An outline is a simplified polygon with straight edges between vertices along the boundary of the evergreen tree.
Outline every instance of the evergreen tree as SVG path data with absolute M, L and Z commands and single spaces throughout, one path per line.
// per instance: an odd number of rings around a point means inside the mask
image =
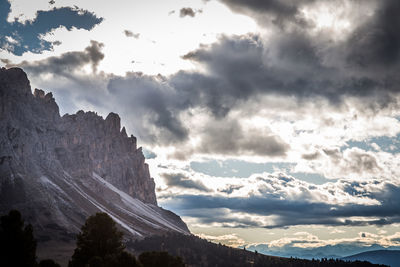
M 184 267 L 185 265 L 180 257 L 175 257 L 171 255 L 166 252 L 158 252 L 155 251 L 151 252 L 145 252 L 139 255 L 139 260 L 141 264 L 145 267 L 157 267 L 161 266 L 166 267 Z
M 100 257 L 99 256 L 95 256 L 90 259 L 88 263 L 88 267 L 104 267 L 105 263 L 104 265 L 104 260 Z M 86 264 L 85 266 L 87 266 Z
M 92 265 L 105 264 L 107 258 L 116 258 L 123 252 L 124 248 L 122 241 L 122 232 L 118 230 L 115 223 L 111 217 L 105 213 L 97 213 L 94 215 L 89 217 L 86 221 L 77 237 L 77 245 L 69 265 L 71 267 L 83 267 L 89 264 Z
M 133 255 L 125 251 L 124 251 L 119 254 L 112 257 L 106 259 L 106 266 L 108 267 L 112 267 L 116 266 L 121 267 L 138 267 L 142 266 L 136 259 Z
M 13 210 L 8 213 L 10 214 L 0 217 L 0 266 L 23 266 L 25 267 L 36 266 L 36 240 L 34 239 L 32 226 L 29 224 L 25 226 L 20 212 L 16 210 Z
M 52 260 L 50 259 L 44 259 L 46 260 L 41 260 L 39 264 L 39 267 L 59 267 L 61 266 Z

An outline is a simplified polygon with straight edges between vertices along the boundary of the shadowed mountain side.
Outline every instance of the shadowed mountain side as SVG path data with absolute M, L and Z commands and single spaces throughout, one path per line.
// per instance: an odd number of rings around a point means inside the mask
M 33 225 L 38 242 L 39 256 L 44 255 L 62 261 L 71 255 L 75 236 L 88 216 L 100 211 L 108 213 L 126 233 L 126 239 L 134 239 L 169 231 L 173 231 L 188 234 L 189 230 L 183 221 L 176 215 L 157 206 L 154 181 L 151 177 L 141 149 L 136 147 L 136 138 L 132 136 L 128 137 L 124 128 L 120 129 L 120 117 L 112 112 L 104 119 L 93 112 L 80 111 L 73 115 L 60 116 L 58 107 L 51 93 L 46 94 L 37 88 L 32 95 L 29 81 L 23 70 L 16 68 L 7 69 L 3 68 L 0 71 L 0 213 L 6 213 L 12 209 L 19 209 L 27 221 Z
M 377 250 L 373 251 L 370 251 L 348 256 L 341 259 L 346 260 L 354 261 L 356 260 L 367 261 L 378 264 L 383 264 L 388 265 L 392 267 L 399 267 L 400 265 L 400 250 Z

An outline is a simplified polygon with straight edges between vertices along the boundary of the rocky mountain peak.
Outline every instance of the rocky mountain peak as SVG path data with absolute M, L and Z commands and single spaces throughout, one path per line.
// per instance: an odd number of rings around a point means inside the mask
M 128 138 L 125 127 L 121 131 L 121 120 L 118 114 L 112 112 L 104 119 L 95 112 L 90 111 L 86 112 L 80 110 L 76 114 L 59 116 L 59 108 L 51 92 L 46 94 L 44 90 L 35 89 L 32 95 L 29 81 L 22 69 L 16 68 L 7 69 L 1 68 L 0 76 L 2 128 L 18 135 L 12 140 L 4 140 L 2 150 L 8 156 L 17 155 L 21 156 L 17 161 L 22 162 L 32 159 L 41 159 L 38 165 L 46 164 L 56 166 L 62 166 L 63 170 L 77 177 L 84 178 L 90 176 L 95 172 L 117 187 L 132 196 L 146 203 L 157 204 L 156 200 L 154 180 L 150 176 L 148 168 L 141 150 L 137 150 L 136 138 L 132 136 Z M 43 173 L 38 170 L 38 173 L 33 172 L 28 175 L 40 177 Z M 17 151 L 12 151 L 17 147 L 25 147 Z M 16 133 L 25 133 L 22 137 Z M 2 136 L 10 136 L 9 132 Z
M 94 171 L 116 186 L 130 195 L 147 203 L 156 204 L 155 187 L 154 181 L 151 177 L 144 157 L 142 151 L 137 149 L 136 138 L 132 136 L 128 137 L 124 128 L 120 132 L 120 118 L 118 114 L 111 113 L 104 119 L 95 112 L 90 112 L 78 111 L 76 114 L 63 116 L 60 126 L 67 134 L 61 138 L 63 146 L 57 150 L 63 152 L 57 154 L 64 167 L 69 168 L 74 167 L 73 173 L 78 176 L 83 177 L 90 175 Z M 78 156 L 73 153 L 68 158 L 67 155 L 72 151 L 80 151 Z
M 50 92 L 46 94 L 43 90 L 35 88 L 33 95 L 37 101 L 39 101 L 42 106 L 46 111 L 46 112 L 51 119 L 53 121 L 57 119 L 59 119 L 60 115 L 59 114 L 59 108 L 52 93 Z
M 60 116 L 58 106 L 52 94 L 36 88 L 33 94 L 26 74 L 19 68 L 6 69 L 2 68 L 0 72 L 0 211 L 3 215 L 12 209 L 20 210 L 28 222 L 32 223 L 39 241 L 39 249 L 52 256 L 65 255 L 65 251 L 72 248 L 75 235 L 88 216 L 99 211 L 106 212 L 134 239 L 170 231 L 189 233 L 186 225 L 178 216 L 157 206 L 154 181 L 151 177 L 141 149 L 137 147 L 136 138 L 132 135 L 128 137 L 125 127 L 121 128 L 121 120 L 118 114 L 112 112 L 104 119 L 95 112 L 79 110 L 76 114 Z
M 109 129 L 114 132 L 119 132 L 121 128 L 120 118 L 118 114 L 112 112 L 110 113 L 109 113 L 105 120 L 105 122 L 108 128 Z
M 55 100 L 52 93 L 50 92 L 46 94 L 45 93 L 43 90 L 35 88 L 37 89 L 34 90 L 34 94 L 33 94 L 36 98 L 41 99 L 45 102 L 47 103 L 50 102 L 55 102 Z
M 122 136 L 127 138 L 128 136 L 126 132 L 126 130 L 124 126 L 121 131 Z
M 20 95 L 26 95 L 24 96 L 31 94 L 30 82 L 29 81 L 26 74 L 22 69 L 18 68 L 12 68 L 8 69 L 4 68 L 0 68 L 0 82 L 2 91 L 6 89 L 11 90 L 11 92 Z

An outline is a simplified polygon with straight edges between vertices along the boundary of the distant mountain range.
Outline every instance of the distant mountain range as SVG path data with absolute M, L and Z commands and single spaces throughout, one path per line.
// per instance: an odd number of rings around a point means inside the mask
M 381 246 L 377 244 L 374 244 L 368 247 L 350 243 L 344 244 L 327 245 L 316 247 L 300 247 L 287 245 L 280 247 L 269 246 L 268 244 L 260 244 L 248 246 L 247 249 L 253 251 L 257 251 L 267 255 L 271 255 L 283 257 L 295 257 L 307 259 L 336 258 L 341 258 L 350 255 L 358 254 L 363 252 L 379 250 L 397 250 L 399 247 L 390 247 L 386 248 Z
M 348 256 L 341 259 L 348 261 L 347 260 L 355 261 L 354 260 L 364 261 L 368 261 L 372 263 L 379 264 L 383 264 L 388 265 L 392 267 L 400 267 L 400 250 L 376 250 L 374 251 L 370 251 Z
M 337 258 L 347 261 L 366 261 L 377 264 L 382 264 L 394 267 L 400 267 L 400 250 L 390 249 L 384 249 L 382 246 L 376 245 L 369 247 L 361 247 L 349 244 L 340 244 L 333 246 L 329 245 L 320 247 L 312 248 L 290 247 L 281 247 L 277 248 L 273 247 L 271 248 L 266 244 L 260 244 L 247 247 L 248 250 L 255 251 L 268 255 L 272 255 L 280 257 L 293 257 L 306 259 Z M 354 254 L 350 256 L 342 256 L 348 254 Z

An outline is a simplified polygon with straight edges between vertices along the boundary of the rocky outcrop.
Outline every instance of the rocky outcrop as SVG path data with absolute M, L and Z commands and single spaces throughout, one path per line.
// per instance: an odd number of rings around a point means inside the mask
M 79 177 L 84 177 L 93 172 L 95 172 L 118 188 L 124 191 L 133 197 L 148 203 L 156 204 L 155 187 L 154 181 L 150 176 L 148 166 L 145 161 L 141 148 L 137 149 L 136 139 L 134 136 L 128 137 L 124 127 L 121 131 L 120 118 L 116 113 L 111 113 L 104 119 L 93 112 L 87 112 L 79 111 L 73 115 L 64 115 L 61 120 L 60 130 L 64 133 L 55 148 L 56 156 L 65 169 L 70 169 L 73 175 Z
M 2 102 L 1 124 L 7 131 L 8 141 L 4 140 L 3 145 L 10 142 L 8 147 L 1 147 L 3 152 L 7 152 L 5 157 L 15 154 L 13 158 L 21 162 L 31 161 L 31 159 L 40 159 L 40 165 L 61 165 L 64 170 L 76 177 L 83 178 L 89 176 L 94 172 L 98 173 L 103 178 L 130 195 L 146 203 L 156 204 L 155 187 L 154 181 L 150 176 L 148 166 L 145 161 L 141 148 L 137 148 L 135 136 L 127 136 L 125 128 L 121 130 L 119 114 L 111 113 L 105 119 L 93 112 L 78 111 L 76 114 L 60 117 L 59 109 L 51 92 L 46 94 L 43 90 L 36 89 L 32 95 L 28 79 L 22 69 L 14 68 L 8 70 L 2 68 L 0 76 L 2 86 L 1 90 Z
M 36 88 L 32 95 L 29 81 L 23 70 L 16 68 L 9 69 L 1 68 L 0 73 L 0 212 L 4 213 L 13 208 L 19 209 L 27 220 L 35 226 L 40 242 L 63 240 L 68 243 L 72 240 L 87 216 L 97 211 L 107 211 L 133 238 L 137 238 L 166 231 L 190 232 L 179 217 L 157 206 L 154 181 L 151 177 L 141 149 L 137 147 L 137 142 L 135 136 L 128 137 L 125 128 L 121 128 L 120 116 L 111 112 L 105 119 L 93 112 L 78 111 L 77 114 L 60 116 L 58 107 L 52 94 Z

